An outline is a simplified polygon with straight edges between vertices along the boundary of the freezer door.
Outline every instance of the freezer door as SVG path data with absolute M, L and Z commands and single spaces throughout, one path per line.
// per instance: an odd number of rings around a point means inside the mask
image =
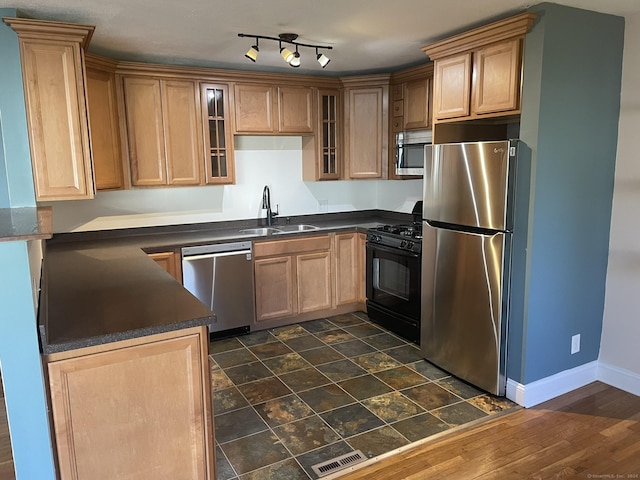
M 506 358 L 505 352 L 508 305 L 506 290 L 508 273 L 505 267 L 505 253 L 509 251 L 510 233 L 483 235 L 430 227 L 426 222 L 423 227 L 421 341 L 421 350 L 426 359 L 456 376 L 493 394 L 504 395 Z
M 508 187 L 512 184 L 509 178 L 513 176 L 511 163 L 515 163 L 515 157 L 510 157 L 508 153 L 514 153 L 515 147 L 510 151 L 511 144 L 507 141 L 498 142 L 478 142 L 435 145 L 433 155 L 425 158 L 423 219 L 427 220 L 494 230 L 511 230 L 511 216 L 507 207 L 511 192 Z

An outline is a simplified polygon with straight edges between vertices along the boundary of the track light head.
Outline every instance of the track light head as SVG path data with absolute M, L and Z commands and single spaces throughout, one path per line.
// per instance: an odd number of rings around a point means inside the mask
M 328 57 L 321 53 L 318 53 L 318 48 L 316 48 L 316 57 L 318 62 L 321 66 L 324 69 L 330 61 Z
M 301 63 L 299 51 L 298 53 L 298 48 L 296 45 L 296 51 L 294 52 L 292 60 L 289 63 L 290 66 L 295 68 L 299 67 Z
M 253 62 L 255 62 L 257 59 L 259 51 L 258 40 L 256 37 L 256 44 L 251 47 L 247 52 L 244 56 Z

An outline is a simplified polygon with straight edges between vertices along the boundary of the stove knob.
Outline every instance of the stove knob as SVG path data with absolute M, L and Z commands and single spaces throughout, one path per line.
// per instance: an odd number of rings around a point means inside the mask
M 410 241 L 408 242 L 406 242 L 406 247 L 407 249 L 412 250 L 414 247 L 414 242 Z
M 400 244 L 400 247 L 401 249 L 406 248 L 409 242 L 405 241 L 407 240 L 402 240 Z

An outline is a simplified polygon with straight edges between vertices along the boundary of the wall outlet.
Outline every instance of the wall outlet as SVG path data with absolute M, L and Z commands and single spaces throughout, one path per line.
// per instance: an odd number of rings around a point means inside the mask
M 580 334 L 577 334 L 572 336 L 571 343 L 571 354 L 579 353 L 580 349 Z
M 318 200 L 318 211 L 321 212 L 328 212 L 328 200 Z

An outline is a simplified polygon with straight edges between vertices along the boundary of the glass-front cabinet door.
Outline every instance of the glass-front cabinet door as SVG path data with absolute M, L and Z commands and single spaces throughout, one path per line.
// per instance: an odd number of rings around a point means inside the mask
M 338 118 L 340 110 L 340 98 L 338 90 L 320 90 L 318 95 L 320 106 L 320 131 L 318 132 L 319 142 L 319 179 L 340 179 L 340 138 L 339 131 L 340 123 Z
M 230 126 L 230 115 L 228 86 L 224 84 L 214 84 L 202 83 L 201 87 L 202 109 L 203 114 L 205 155 L 206 163 L 206 184 L 235 184 L 233 137 Z

